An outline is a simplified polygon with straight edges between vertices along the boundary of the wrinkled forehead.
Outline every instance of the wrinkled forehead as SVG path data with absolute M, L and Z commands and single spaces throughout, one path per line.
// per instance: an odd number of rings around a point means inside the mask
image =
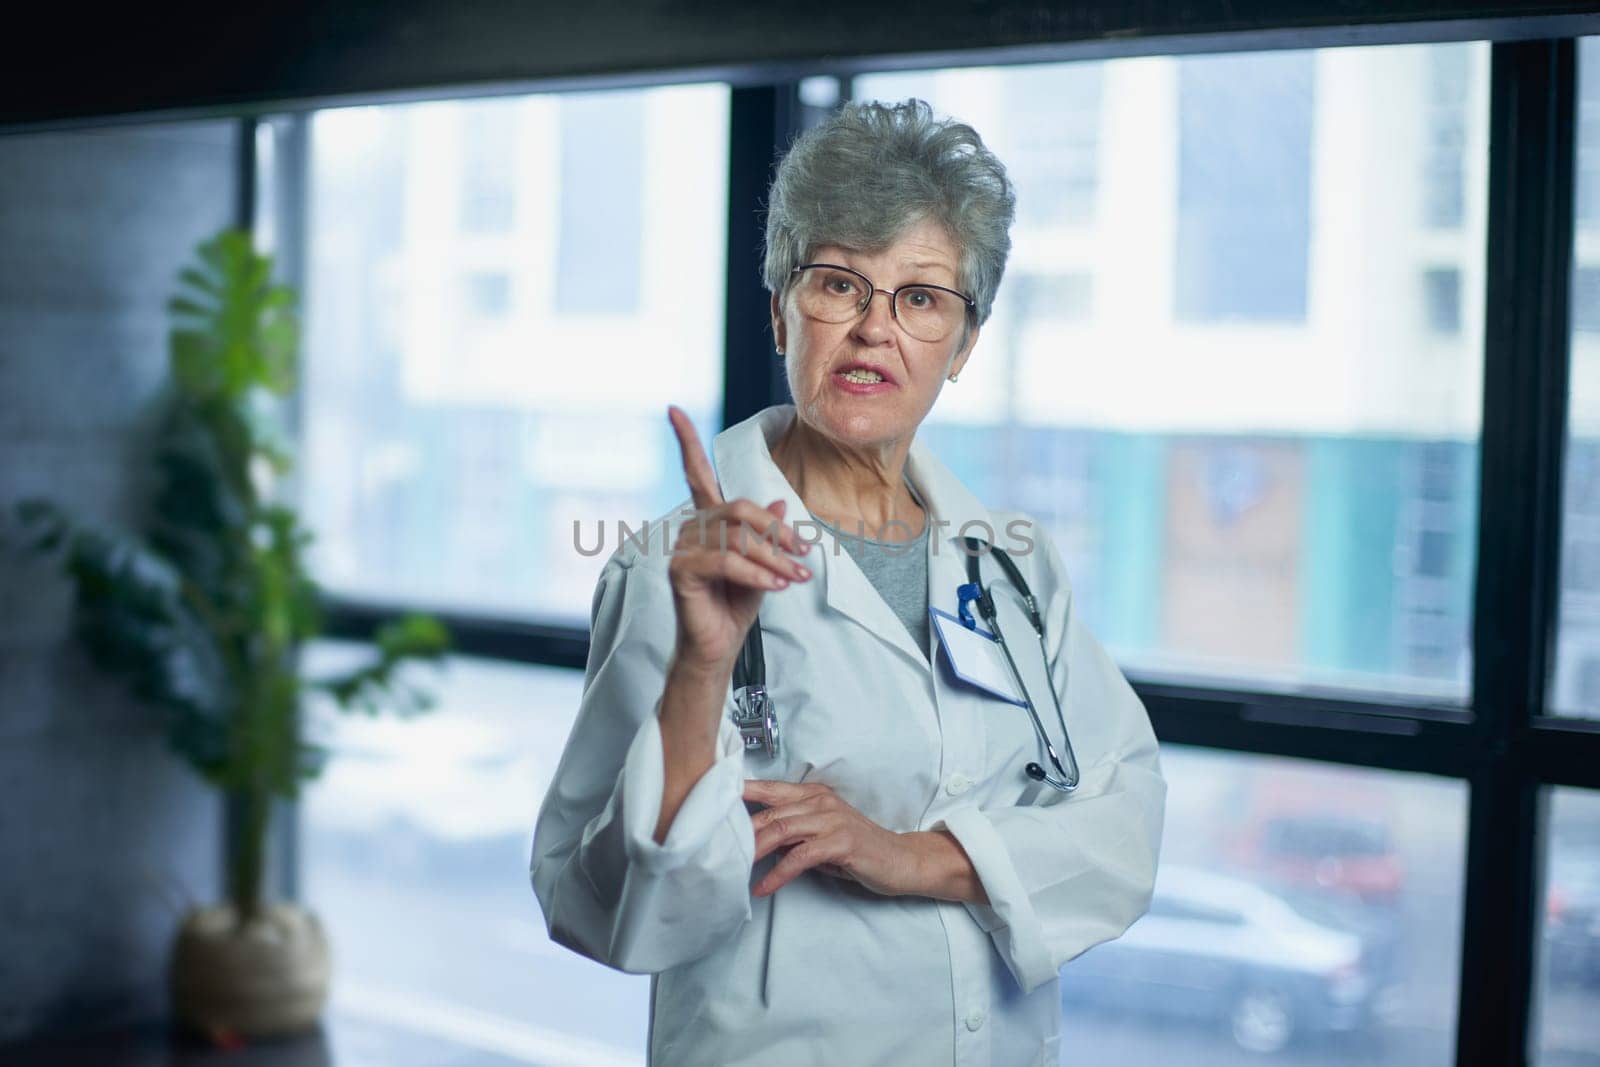
M 836 262 L 865 274 L 876 283 L 891 284 L 913 280 L 955 286 L 961 279 L 961 257 L 959 247 L 943 226 L 930 219 L 923 219 L 906 226 L 888 243 L 852 241 L 844 237 L 817 240 L 808 250 L 805 262 Z

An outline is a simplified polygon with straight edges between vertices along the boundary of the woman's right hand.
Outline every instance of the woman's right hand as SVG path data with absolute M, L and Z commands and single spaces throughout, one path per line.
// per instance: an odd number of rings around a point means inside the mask
M 708 671 L 730 672 L 750 626 L 754 623 L 766 591 L 785 589 L 790 582 L 809 580 L 811 572 L 784 553 L 803 555 L 810 549 L 783 520 L 785 503 L 781 498 L 764 507 L 746 498 L 724 501 L 711 466 L 689 417 L 677 406 L 668 406 L 669 417 L 677 436 L 695 513 L 682 524 L 668 569 L 673 593 L 677 625 L 675 658 L 681 665 Z

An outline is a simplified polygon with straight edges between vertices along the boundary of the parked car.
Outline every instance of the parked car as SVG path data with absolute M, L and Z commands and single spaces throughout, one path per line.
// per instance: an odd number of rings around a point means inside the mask
M 1239 1047 L 1256 1052 L 1275 1052 L 1297 1038 L 1308 1040 L 1338 1032 L 1367 1032 L 1373 1023 L 1372 1007 L 1386 977 L 1372 968 L 1362 936 L 1309 919 L 1280 896 L 1252 882 L 1200 869 L 1169 865 L 1160 870 L 1150 910 L 1119 939 L 1096 947 L 1061 969 L 1063 1010 L 1089 1004 L 1224 1024 Z
M 1553 982 L 1600 984 L 1600 845 L 1561 844 L 1551 848 L 1546 893 L 1546 910 L 1544 931 L 1547 973 Z

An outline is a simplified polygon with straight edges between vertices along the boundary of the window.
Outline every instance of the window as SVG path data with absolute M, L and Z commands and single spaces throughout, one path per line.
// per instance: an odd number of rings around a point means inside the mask
M 1578 789 L 1554 789 L 1547 792 L 1548 811 L 1539 969 L 1536 980 L 1537 1062 L 1548 1067 L 1584 1062 L 1600 1044 L 1600 1018 L 1594 1010 L 1600 994 L 1600 794 Z
M 1571 298 L 1571 313 L 1573 329 L 1581 333 L 1600 333 L 1600 268 L 1593 266 L 1574 266 Z
M 557 308 L 564 314 L 633 314 L 640 303 L 641 242 L 643 233 L 645 121 L 644 96 L 636 91 L 570 95 L 561 98 L 561 233 L 557 282 Z
M 323 702 L 310 709 L 311 729 L 334 752 L 322 777 L 306 790 L 302 810 L 304 897 L 336 933 L 334 1007 L 342 1015 L 467 1045 L 524 1062 L 642 1063 L 647 1029 L 649 978 L 611 972 L 550 941 L 528 880 L 529 843 L 536 814 L 578 707 L 582 678 L 577 672 L 452 657 L 443 676 L 424 671 L 414 679 L 438 698 L 437 708 L 410 721 L 339 714 Z M 304 663 L 307 676 L 318 677 L 365 658 L 358 646 L 331 642 L 312 647 Z
M 1591 229 L 1600 225 L 1600 80 L 1592 75 L 1600 66 L 1600 37 L 1587 37 L 1578 40 L 1578 101 L 1575 188 L 1575 219 L 1580 228 Z M 1584 71 L 1589 71 L 1589 77 L 1584 77 Z
M 487 233 L 504 233 L 513 229 L 517 190 L 516 149 L 518 141 L 518 110 L 514 101 L 488 101 L 476 103 L 463 109 L 459 126 L 460 146 L 461 229 L 468 232 Z
M 509 311 L 511 304 L 509 276 L 502 272 L 484 272 L 467 275 L 464 281 L 468 307 L 467 316 L 472 319 L 502 319 Z
M 924 439 L 992 505 L 1021 508 L 1049 525 L 1073 575 L 1078 606 L 1125 667 L 1148 676 L 1227 679 L 1258 686 L 1388 691 L 1427 701 L 1464 702 L 1472 669 L 1468 640 L 1475 558 L 1486 204 L 1488 47 L 1469 43 L 1056 64 L 1097 88 L 1072 105 L 1100 109 L 1093 146 L 1094 210 L 1078 225 L 1021 213 L 1028 190 L 1020 178 L 1013 253 L 990 320 L 960 381 L 945 388 L 923 431 Z M 937 110 L 971 122 L 1003 159 L 1057 113 L 1055 98 L 1014 88 L 1040 84 L 1048 67 L 903 72 L 854 78 L 857 98 L 926 97 Z M 1453 116 L 1461 203 L 1459 226 L 1437 230 L 1423 189 L 1437 169 L 1429 133 L 1446 98 Z
M 1428 53 L 1426 103 L 1426 128 L 1427 148 L 1423 159 L 1424 173 L 1423 189 L 1425 226 L 1442 229 L 1459 228 L 1465 220 L 1467 191 L 1466 176 L 1468 118 L 1473 75 L 1471 51 L 1465 46 L 1445 46 L 1430 49 Z
M 1300 322 L 1306 317 L 1310 226 L 1310 193 L 1315 65 L 1313 53 L 1287 52 L 1262 55 L 1196 57 L 1177 60 L 1178 152 L 1177 184 L 1178 210 L 1174 267 L 1175 311 L 1178 319 L 1196 323 L 1221 321 Z
M 1105 118 L 1103 103 L 1103 63 L 1082 63 L 1021 66 L 1003 69 L 965 68 L 946 71 L 874 74 L 854 80 L 854 97 L 894 103 L 918 95 L 942 112 L 961 116 L 961 109 L 950 107 L 957 100 L 986 100 L 986 109 L 1009 115 L 1008 122 L 983 125 L 988 142 L 1005 163 L 1016 190 L 1019 226 L 1072 230 L 1094 224 L 1101 181 L 1101 128 Z
M 1563 544 L 1558 612 L 1557 649 L 1551 682 L 1550 706 L 1554 715 L 1600 718 L 1600 215 L 1594 208 L 1600 201 L 1600 108 L 1600 38 L 1586 38 L 1579 42 L 1579 96 L 1574 247 L 1570 345 L 1569 436 L 1566 449 L 1562 525 Z
M 636 528 L 687 496 L 663 405 L 675 400 L 691 413 L 708 439 L 720 420 L 728 90 L 718 85 L 326 110 L 311 119 L 303 458 L 308 523 L 319 532 L 311 560 L 321 582 L 342 595 L 506 617 L 553 619 L 583 625 L 604 555 L 580 555 L 574 538 L 626 521 Z M 457 211 L 451 188 L 467 190 Z
M 1083 270 L 1052 275 L 1036 274 L 1018 274 L 1008 277 L 1006 283 L 1019 317 L 1044 319 L 1081 320 L 1089 318 L 1092 313 L 1092 275 Z
M 1294 1063 L 1448 1064 L 1454 1044 L 1454 986 L 1458 967 L 1466 788 L 1419 776 L 1327 767 L 1290 760 L 1219 754 L 1169 745 L 1162 750 L 1169 787 L 1162 862 L 1150 911 L 1120 939 L 1094 947 L 1062 968 L 1064 1032 L 1075 1035 L 1061 1062 L 1234 1063 L 1247 1051 Z
M 1462 327 L 1461 302 L 1461 282 L 1460 271 L 1455 268 L 1426 269 L 1423 274 L 1424 291 L 1423 308 L 1428 329 L 1436 334 L 1451 335 L 1459 333 Z
M 1029 226 L 1082 225 L 1093 219 L 1098 188 L 1098 158 L 1101 120 L 1102 64 L 1082 63 L 1022 68 L 1003 81 L 1003 91 L 1019 119 L 1010 134 L 1007 168 L 1017 186 L 1019 219 Z M 1037 105 L 1042 101 L 1049 102 L 1048 110 Z

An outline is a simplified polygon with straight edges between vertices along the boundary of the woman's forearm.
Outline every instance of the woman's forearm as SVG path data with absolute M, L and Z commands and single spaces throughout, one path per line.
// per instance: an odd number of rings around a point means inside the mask
M 989 898 L 968 856 L 952 834 L 942 830 L 913 833 L 906 835 L 915 843 L 919 869 L 917 894 L 942 900 L 988 904 Z
M 664 786 L 659 818 L 654 833 L 655 843 L 663 842 L 684 799 L 715 761 L 719 719 L 732 669 L 686 663 L 675 657 L 669 665 L 659 715 L 664 765 Z

